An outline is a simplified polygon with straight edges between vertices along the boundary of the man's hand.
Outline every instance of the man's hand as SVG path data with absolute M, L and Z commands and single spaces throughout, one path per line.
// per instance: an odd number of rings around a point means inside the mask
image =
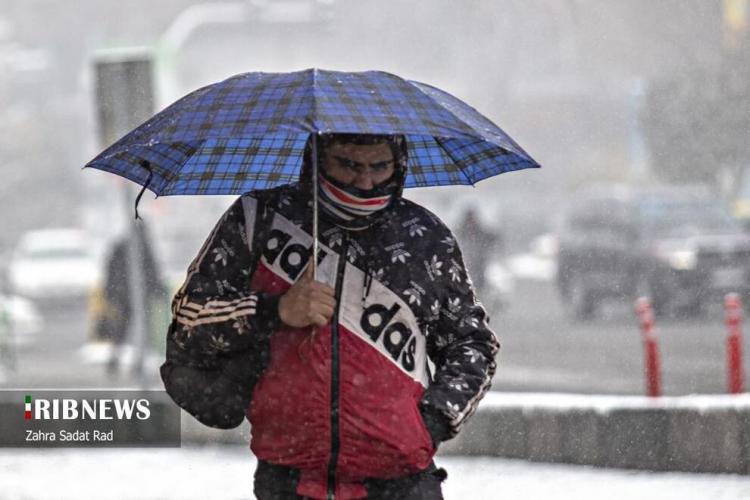
M 312 265 L 308 265 L 301 279 L 297 282 L 280 298 L 278 308 L 279 316 L 283 323 L 291 327 L 300 328 L 312 325 L 323 327 L 329 322 L 332 316 L 336 302 L 334 297 L 335 291 L 328 285 L 314 280 Z

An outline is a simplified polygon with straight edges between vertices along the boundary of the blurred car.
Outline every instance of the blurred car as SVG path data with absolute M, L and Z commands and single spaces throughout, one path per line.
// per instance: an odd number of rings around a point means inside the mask
M 11 256 L 7 272 L 10 290 L 15 294 L 34 299 L 79 299 L 87 296 L 101 278 L 100 255 L 93 241 L 82 230 L 71 228 L 33 230 L 23 234 Z
M 511 302 L 511 298 L 515 289 L 515 279 L 513 275 L 501 260 L 494 260 L 488 264 L 485 270 L 485 275 L 486 285 L 484 290 L 480 291 L 480 298 L 483 302 L 491 316 L 507 310 L 510 306 Z
M 507 260 L 508 266 L 515 277 L 521 279 L 537 281 L 553 281 L 557 275 L 557 260 L 558 246 L 557 235 L 549 233 L 543 233 L 533 238 L 530 243 L 528 251 L 510 256 Z
M 605 299 L 612 297 L 634 299 L 639 296 L 648 296 L 656 313 L 673 312 L 694 315 L 701 314 L 709 303 L 718 301 L 721 295 L 730 292 L 740 293 L 747 303 L 750 296 L 750 238 L 730 215 L 726 207 L 704 188 L 657 188 L 638 191 L 626 188 L 598 190 L 575 197 L 575 203 L 564 215 L 559 237 L 557 285 L 563 301 L 574 317 L 584 320 L 594 315 L 599 304 Z
M 24 347 L 33 344 L 44 326 L 44 321 L 36 306 L 31 300 L 15 295 L 8 295 L 0 294 L 0 351 L 6 346 L 17 347 Z

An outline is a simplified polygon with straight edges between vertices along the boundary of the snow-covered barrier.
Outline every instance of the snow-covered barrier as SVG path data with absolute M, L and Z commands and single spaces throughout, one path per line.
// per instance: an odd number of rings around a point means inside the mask
M 482 455 L 598 466 L 666 471 L 750 473 L 750 395 L 689 396 L 652 398 L 633 396 L 603 396 L 490 392 L 457 438 L 441 445 L 440 454 Z

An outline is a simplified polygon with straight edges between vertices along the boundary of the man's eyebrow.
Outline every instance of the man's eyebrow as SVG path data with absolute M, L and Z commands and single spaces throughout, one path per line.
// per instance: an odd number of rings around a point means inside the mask
M 363 164 L 352 159 L 347 157 L 337 156 L 339 155 L 333 155 L 334 158 L 338 161 L 342 163 L 348 163 L 353 164 L 357 166 L 363 166 Z
M 359 162 L 350 158 L 337 155 L 334 154 L 333 157 L 338 161 L 343 164 L 348 164 L 352 165 L 356 167 L 364 167 L 367 165 L 365 163 Z M 380 168 L 385 167 L 392 163 L 395 163 L 395 159 L 391 159 L 385 160 L 369 164 L 369 168 Z
M 385 160 L 378 162 L 376 162 L 369 165 L 372 167 L 376 167 L 387 166 L 387 165 L 395 162 L 394 158 L 389 160 Z

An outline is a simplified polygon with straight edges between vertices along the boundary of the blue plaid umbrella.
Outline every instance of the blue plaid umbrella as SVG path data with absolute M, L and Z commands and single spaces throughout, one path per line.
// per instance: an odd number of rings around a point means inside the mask
M 296 181 L 300 172 L 305 144 L 312 133 L 405 134 L 408 144 L 407 187 L 473 183 L 501 173 L 540 166 L 527 153 L 496 125 L 462 101 L 432 86 L 376 71 L 353 73 L 309 69 L 290 73 L 244 73 L 194 91 L 163 110 L 106 149 L 86 165 L 125 177 L 160 195 L 236 194 Z

